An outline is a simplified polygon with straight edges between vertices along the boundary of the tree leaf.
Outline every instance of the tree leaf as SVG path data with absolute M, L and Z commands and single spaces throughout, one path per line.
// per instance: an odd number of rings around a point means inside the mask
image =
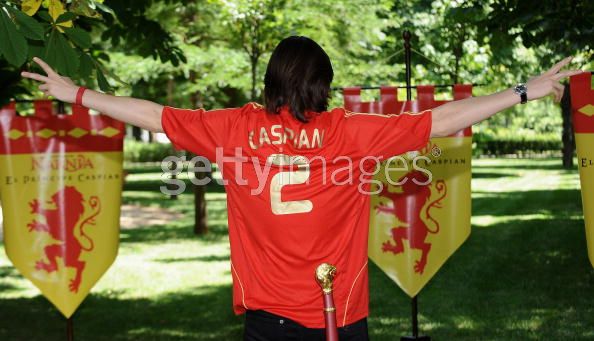
M 56 24 L 62 24 L 63 26 L 67 26 L 65 24 L 69 21 L 76 19 L 76 14 L 75 14 L 71 12 L 65 12 L 59 16 L 55 21 Z M 70 25 L 72 24 L 71 22 Z
M 68 38 L 77 45 L 82 48 L 89 48 L 91 45 L 91 38 L 88 32 L 82 29 L 78 28 L 65 28 L 64 31 Z
M 90 76 L 94 68 L 94 62 L 91 56 L 86 53 L 82 53 L 80 57 L 80 61 L 79 76 L 84 79 L 88 79 Z
M 98 67 L 96 71 L 97 81 L 99 86 L 101 90 L 106 92 L 110 90 L 111 90 L 111 88 L 107 80 L 102 72 Z
M 31 41 L 29 43 L 28 60 L 32 60 L 33 57 L 38 57 L 43 56 L 45 47 L 45 42 L 43 41 Z
M 22 0 L 21 8 L 23 12 L 29 16 L 33 16 L 39 9 L 41 5 L 42 1 L 43 0 L 24 0 L 23 2 Z
M 125 82 L 113 72 L 101 66 L 99 66 L 105 75 L 109 77 L 123 85 L 128 86 L 130 86 L 131 85 Z
M 101 59 L 107 62 L 111 61 L 110 60 L 109 55 L 106 53 L 102 51 L 97 51 L 95 55 L 95 56 L 97 59 Z
M 65 12 L 64 6 L 60 0 L 49 0 L 49 4 L 48 8 L 49 14 L 52 18 L 55 23 L 59 17 Z
M 68 42 L 60 32 L 55 29 L 51 32 L 46 44 L 44 54 L 44 58 L 47 63 L 55 68 L 61 74 L 71 77 L 76 77 L 79 65 L 79 57 L 73 47 Z
M 69 11 L 70 11 L 79 15 L 88 17 L 93 18 L 101 18 L 101 16 L 96 10 L 97 2 L 93 2 L 86 0 L 73 0 L 69 7 Z
M 0 9 L 0 52 L 10 64 L 19 67 L 25 62 L 27 56 L 28 48 L 25 37 L 18 31 L 14 23 L 3 9 Z
M 110 14 L 114 16 L 115 16 L 115 14 L 113 10 L 109 7 L 102 3 L 98 2 L 95 3 L 98 9 L 102 10 L 102 11 Z
M 53 21 L 52 17 L 51 17 L 47 11 L 40 11 L 37 13 L 40 18 L 49 23 L 52 23 Z
M 35 19 L 29 16 L 18 10 L 11 7 L 5 7 L 8 8 L 14 17 L 16 22 L 18 26 L 19 31 L 27 38 L 34 40 L 44 40 L 44 30 L 42 25 Z

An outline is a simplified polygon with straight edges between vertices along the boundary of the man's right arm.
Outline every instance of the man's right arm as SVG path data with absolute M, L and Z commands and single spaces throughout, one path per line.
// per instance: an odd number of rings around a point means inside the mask
M 82 99 L 82 104 L 86 107 L 91 108 L 114 118 L 131 124 L 154 132 L 163 132 L 161 121 L 161 117 L 163 106 L 159 104 L 150 101 L 128 97 L 114 96 L 105 94 L 91 90 L 86 90 Z
M 128 97 L 122 97 L 105 94 L 87 89 L 82 98 L 82 104 L 86 107 L 93 109 L 121 121 L 155 132 L 163 132 L 161 121 L 163 106 L 150 101 Z M 36 80 L 42 83 L 39 87 L 46 95 L 50 95 L 63 102 L 71 103 L 75 102 L 79 86 L 75 85 L 70 79 L 61 76 L 42 60 L 34 57 L 34 61 L 46 72 L 47 76 L 23 71 L 22 76 L 28 78 Z

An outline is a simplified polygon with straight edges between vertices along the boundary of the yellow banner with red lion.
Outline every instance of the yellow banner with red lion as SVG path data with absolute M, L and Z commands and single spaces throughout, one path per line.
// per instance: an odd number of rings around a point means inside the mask
M 578 157 L 578 165 L 580 176 L 582 201 L 584 216 L 588 249 L 588 253 L 591 264 L 594 266 L 594 91 L 592 88 L 592 74 L 588 72 L 573 76 L 570 78 L 570 87 L 572 107 L 572 118 L 575 134 L 575 138 Z
M 94 285 L 110 266 L 116 258 L 119 238 L 119 223 L 122 182 L 122 152 L 124 124 L 103 115 L 90 115 L 86 108 L 74 105 L 71 114 L 54 115 L 52 101 L 35 101 L 35 115 L 23 116 L 17 115 L 14 102 L 0 111 L 0 198 L 3 207 L 4 241 L 7 255 L 17 269 L 28 279 L 68 318 L 72 315 Z
M 435 138 L 421 151 L 386 161 L 384 165 L 389 171 L 380 171 L 375 179 L 381 181 L 383 185 L 379 193 L 371 198 L 369 249 L 369 257 L 411 297 L 416 296 L 447 260 L 462 244 L 470 234 L 471 202 L 471 163 L 472 137 L 459 134 L 462 136 Z
M 395 157 L 386 161 L 375 177 L 376 183 L 382 183 L 375 189 L 379 192 L 371 197 L 369 244 L 369 257 L 411 297 L 416 296 L 452 254 L 460 247 L 470 234 L 471 226 L 471 178 L 472 130 L 468 128 L 450 136 L 432 139 L 422 150 Z M 379 102 L 361 102 L 359 88 L 344 89 L 345 107 L 352 111 L 391 114 L 406 111 L 418 112 L 436 107 L 446 102 L 434 100 L 434 86 L 417 86 L 417 101 L 398 102 L 395 88 L 381 87 L 381 97 Z M 472 96 L 472 85 L 454 85 L 454 100 Z

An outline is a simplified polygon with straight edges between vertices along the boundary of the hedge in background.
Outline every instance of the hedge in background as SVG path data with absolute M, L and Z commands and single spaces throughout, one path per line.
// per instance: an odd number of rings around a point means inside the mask
M 140 142 L 132 140 L 125 140 L 124 151 L 124 161 L 129 162 L 161 162 L 166 157 L 172 155 L 179 155 L 181 152 L 175 151 L 170 143 L 152 143 Z
M 559 153 L 562 148 L 562 142 L 559 136 L 555 134 L 536 135 L 528 136 L 522 134 L 502 136 L 496 136 L 486 133 L 475 133 L 473 136 L 473 156 L 487 155 L 491 156 L 512 155 L 520 156 L 525 155 L 540 154 Z M 180 155 L 180 152 L 175 151 L 170 143 L 152 143 L 140 142 L 132 140 L 125 140 L 124 159 L 127 162 L 160 162 L 166 157 L 172 155 Z
M 505 136 L 496 136 L 485 133 L 476 133 L 472 135 L 474 144 L 473 153 L 475 156 L 480 155 L 492 155 L 496 156 L 503 155 L 516 155 L 520 156 L 525 155 L 538 154 L 559 153 L 562 149 L 562 142 L 560 136 L 552 134 L 527 135 L 520 133 L 514 134 L 509 134 Z

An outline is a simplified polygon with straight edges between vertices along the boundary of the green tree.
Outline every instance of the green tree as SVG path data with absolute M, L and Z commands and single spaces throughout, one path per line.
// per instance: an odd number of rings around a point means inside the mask
M 287 1 L 279 0 L 239 0 L 237 1 L 221 1 L 222 8 L 225 14 L 224 24 L 230 29 L 227 36 L 232 46 L 239 48 L 247 54 L 250 63 L 251 83 L 250 96 L 251 100 L 257 100 L 257 86 L 260 81 L 258 78 L 258 66 L 263 55 L 273 49 L 276 44 L 283 38 L 288 35 L 289 30 L 286 22 L 286 18 L 282 13 L 287 4 Z
M 96 82 L 103 91 L 112 90 L 105 75 L 112 76 L 103 63 L 110 60 L 104 49 L 125 44 L 127 50 L 174 63 L 185 60 L 183 55 L 173 42 L 173 38 L 155 21 L 149 20 L 138 14 L 147 6 L 147 2 L 131 1 L 116 1 L 106 4 L 101 0 L 78 0 L 74 1 L 52 0 L 36 0 L 12 1 L 2 0 L 0 4 L 0 59 L 13 67 L 2 68 L 11 74 L 2 80 L 3 89 L 13 89 L 9 92 L 5 90 L 0 100 L 4 104 L 13 97 L 27 93 L 17 84 L 21 78 L 16 76 L 22 67 L 29 68 L 23 65 L 35 56 L 43 58 L 60 73 L 83 82 L 90 86 Z M 91 32 L 104 31 L 103 39 L 92 39 Z M 125 28 L 122 22 L 136 29 L 130 30 Z M 116 12 L 111 8 L 115 4 Z
M 543 71 L 541 65 L 550 66 L 540 57 L 549 52 L 547 48 L 540 45 L 527 47 L 522 44 L 520 39 L 510 39 L 500 44 L 492 44 L 493 37 L 485 34 L 495 29 L 485 29 L 491 9 L 490 2 L 481 1 L 471 2 L 436 0 L 432 1 L 420 0 L 403 2 L 395 2 L 391 9 L 394 25 L 385 30 L 388 38 L 384 47 L 385 55 L 398 65 L 399 70 L 403 69 L 402 43 L 402 30 L 407 29 L 413 33 L 412 47 L 413 45 L 413 84 L 477 83 L 482 85 L 473 89 L 476 96 L 508 88 L 517 83 Z M 505 140 L 512 134 L 530 137 L 541 135 L 562 134 L 562 115 L 544 115 L 543 113 L 559 110 L 547 100 L 513 107 L 475 126 L 473 131 Z M 444 96 L 439 89 L 437 97 Z M 403 84 L 403 76 L 398 83 Z
M 473 8 L 488 7 L 488 15 L 477 21 L 481 35 L 488 39 L 493 50 L 518 42 L 527 48 L 531 48 L 538 53 L 539 59 L 544 70 L 555 61 L 566 56 L 577 56 L 574 66 L 582 66 L 589 63 L 592 68 L 591 58 L 594 51 L 594 30 L 592 29 L 594 21 L 594 2 L 590 1 L 517 0 L 513 1 L 493 0 L 486 5 L 481 1 L 473 1 Z M 563 165 L 567 168 L 572 168 L 575 149 L 574 135 L 572 126 L 570 102 L 565 99 L 562 103 L 563 130 L 562 134 L 563 146 Z M 499 58 L 514 58 L 504 55 Z M 522 61 L 514 60 L 515 64 Z M 566 96 L 569 93 L 566 88 Z
M 102 17 L 101 13 L 111 13 L 111 10 L 100 1 L 88 0 L 80 0 L 67 5 L 58 0 L 27 0 L 20 2 L 6 1 L 0 4 L 0 37 L 0 51 L 4 60 L 13 66 L 14 74 L 28 60 L 35 56 L 39 56 L 55 67 L 60 73 L 72 78 L 83 79 L 89 84 L 93 73 L 102 88 L 107 89 L 104 74 L 104 68 L 99 61 L 105 58 L 105 54 L 100 53 L 99 45 L 93 44 L 89 31 L 92 26 Z M 18 94 L 20 88 L 16 86 L 14 95 Z M 2 97 L 4 103 L 11 97 Z

